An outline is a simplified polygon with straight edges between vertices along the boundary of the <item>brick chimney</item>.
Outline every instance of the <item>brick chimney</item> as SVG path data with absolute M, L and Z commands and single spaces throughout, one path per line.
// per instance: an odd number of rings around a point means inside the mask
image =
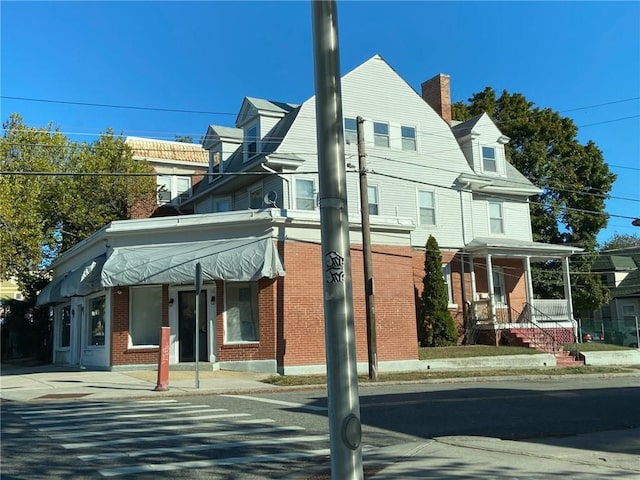
M 451 97 L 450 88 L 450 76 L 445 74 L 439 74 L 434 77 L 422 83 L 422 97 L 450 126 L 452 123 Z

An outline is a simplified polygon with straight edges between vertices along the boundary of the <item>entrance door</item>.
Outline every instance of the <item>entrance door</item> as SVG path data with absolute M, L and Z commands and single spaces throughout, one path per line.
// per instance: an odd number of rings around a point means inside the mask
M 495 266 L 492 269 L 494 292 L 494 300 L 496 311 L 497 323 L 511 323 L 511 321 L 508 317 L 509 312 L 507 307 L 506 296 L 505 281 L 503 268 Z
M 195 341 L 196 337 L 195 320 L 196 309 L 195 308 L 195 291 L 178 291 L 178 316 L 179 338 L 179 362 L 195 362 Z M 200 305 L 198 330 L 199 354 L 199 361 L 208 361 L 208 330 L 206 292 L 200 294 Z

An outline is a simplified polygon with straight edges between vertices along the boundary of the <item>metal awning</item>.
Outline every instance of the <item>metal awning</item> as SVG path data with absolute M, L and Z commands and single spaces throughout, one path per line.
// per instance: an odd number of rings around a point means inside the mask
M 255 281 L 262 277 L 273 278 L 284 275 L 284 270 L 272 237 L 217 240 L 116 247 L 106 261 L 102 269 L 101 281 L 104 287 L 109 287 L 152 284 L 170 284 L 193 283 L 195 276 L 195 265 L 200 262 L 204 280 Z

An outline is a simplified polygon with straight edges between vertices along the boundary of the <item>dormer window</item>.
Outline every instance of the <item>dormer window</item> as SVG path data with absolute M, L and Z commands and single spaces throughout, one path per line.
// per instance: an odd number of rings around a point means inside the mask
M 257 124 L 252 126 L 247 129 L 246 143 L 247 153 L 247 157 L 250 158 L 257 154 L 258 150 L 258 128 Z
M 482 146 L 482 159 L 483 171 L 486 172 L 496 173 L 497 171 L 496 153 L 494 147 Z

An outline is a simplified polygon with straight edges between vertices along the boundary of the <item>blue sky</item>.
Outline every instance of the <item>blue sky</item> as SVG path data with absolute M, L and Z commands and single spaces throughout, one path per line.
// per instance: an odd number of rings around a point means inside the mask
M 52 122 L 75 139 L 92 140 L 109 126 L 122 134 L 171 139 L 176 135 L 202 136 L 209 124 L 232 125 L 245 95 L 300 104 L 314 93 L 310 2 L 175 2 L 153 1 L 129 2 L 36 2 L 4 0 L 1 5 L 1 96 L 185 110 L 191 114 L 0 99 L 0 116 L 4 122 L 13 111 L 21 114 L 29 125 L 42 126 Z M 541 107 L 549 107 L 573 118 L 580 128 L 579 141 L 593 140 L 601 149 L 610 167 L 618 176 L 607 209 L 610 214 L 628 217 L 640 215 L 640 2 L 368 2 L 338 2 L 341 67 L 343 75 L 378 52 L 418 92 L 421 82 L 440 72 L 451 75 L 453 101 L 465 100 L 486 86 L 521 93 Z M 598 239 L 607 240 L 613 233 L 640 234 L 627 218 L 613 217 Z

